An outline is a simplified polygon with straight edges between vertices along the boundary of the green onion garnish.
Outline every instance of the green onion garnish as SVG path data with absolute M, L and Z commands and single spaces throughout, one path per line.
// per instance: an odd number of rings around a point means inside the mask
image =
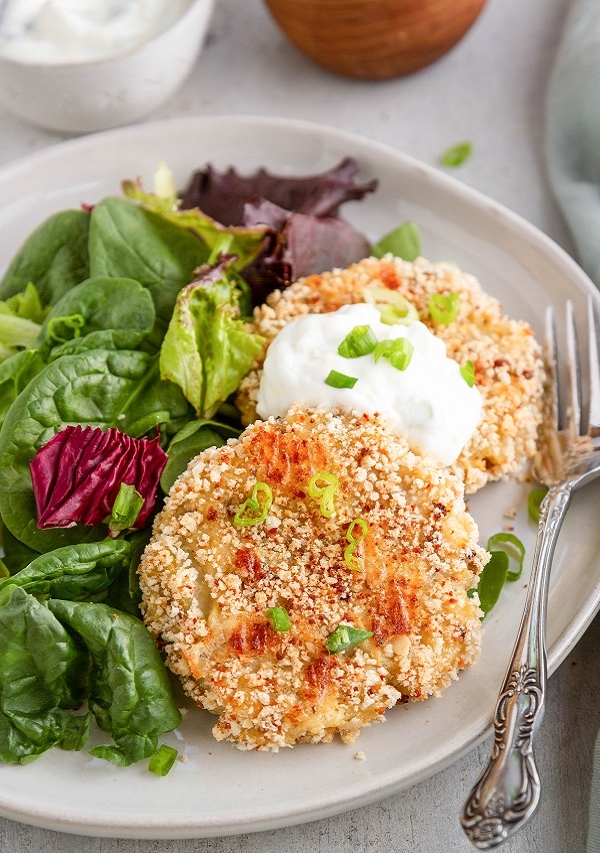
M 528 514 L 532 521 L 539 523 L 540 510 L 541 504 L 548 491 L 548 488 L 539 488 L 537 489 L 533 489 L 528 495 L 527 503 L 528 509 Z
M 150 771 L 160 776 L 166 776 L 173 766 L 178 754 L 177 750 L 163 743 L 153 755 L 150 760 L 148 767 Z
M 288 612 L 283 606 L 275 606 L 268 609 L 267 614 L 274 630 L 280 632 L 287 632 L 291 630 L 291 624 Z
M 502 549 L 491 553 L 490 561 L 485 565 L 479 577 L 479 581 L 476 590 L 478 594 L 481 608 L 485 615 L 493 608 L 497 601 L 507 578 L 509 563 L 509 557 Z M 475 590 L 469 590 L 468 593 L 471 597 Z
M 436 322 L 447 325 L 454 321 L 456 318 L 460 301 L 460 297 L 458 293 L 443 294 L 441 293 L 431 293 L 429 300 L 429 312 L 432 319 Z
M 338 347 L 338 353 L 345 358 L 355 358 L 363 356 L 373 352 L 377 344 L 377 339 L 372 329 L 369 325 L 357 325 L 351 330 Z
M 461 165 L 471 157 L 473 149 L 472 144 L 467 141 L 463 141 L 448 148 L 440 157 L 440 162 L 443 166 L 450 167 L 456 167 Z
M 273 500 L 273 496 L 270 487 L 265 483 L 260 481 L 255 484 L 251 495 L 238 510 L 233 520 L 234 524 L 240 526 L 249 526 L 261 523 L 265 520 Z M 262 502 L 258 498 L 262 492 Z
M 144 497 L 131 485 L 121 483 L 117 496 L 115 499 L 110 516 L 108 520 L 108 526 L 111 531 L 118 533 L 124 530 L 132 528 L 144 503 Z
M 414 350 L 412 343 L 406 338 L 401 337 L 393 340 L 385 340 L 376 345 L 374 356 L 376 362 L 382 357 L 387 358 L 391 365 L 395 368 L 402 371 L 406 369 L 411 361 Z
M 331 370 L 325 380 L 325 383 L 330 386 L 336 388 L 346 388 L 350 389 L 353 388 L 358 380 L 358 377 L 349 376 L 335 370 Z
M 358 644 L 369 637 L 373 636 L 373 632 L 358 629 L 346 624 L 340 624 L 330 635 L 326 640 L 325 645 L 329 652 L 333 654 L 341 652 Z
M 411 262 L 415 260 L 421 253 L 421 240 L 418 228 L 413 221 L 407 220 L 395 229 L 385 234 L 372 248 L 371 252 L 373 256 L 380 258 L 389 253 L 404 260 Z
M 362 571 L 362 566 L 359 560 L 354 553 L 359 543 L 366 537 L 369 528 L 367 522 L 361 518 L 356 518 L 350 524 L 346 534 L 346 538 L 349 544 L 344 551 L 344 560 L 349 568 L 356 571 Z M 360 528 L 360 533 L 355 535 L 355 528 Z
M 466 382 L 469 387 L 473 387 L 475 383 L 475 369 L 474 364 L 471 360 L 467 360 L 464 365 L 460 367 L 460 373 L 463 378 Z
M 525 547 L 518 537 L 513 534 L 506 532 L 500 532 L 489 538 L 486 551 L 494 553 L 500 551 L 506 553 L 510 563 L 516 567 L 507 572 L 507 580 L 512 581 L 518 580 L 521 575 L 525 553 Z
M 339 487 L 339 480 L 337 476 L 326 471 L 320 471 L 312 477 L 309 483 L 309 496 L 320 499 L 320 510 L 322 515 L 326 518 L 331 518 L 335 511 L 334 500 L 335 493 Z
M 418 313 L 414 305 L 397 291 L 383 287 L 369 286 L 363 290 L 364 301 L 375 306 L 380 314 L 381 322 L 387 325 L 394 325 L 398 324 L 407 325 L 419 319 Z

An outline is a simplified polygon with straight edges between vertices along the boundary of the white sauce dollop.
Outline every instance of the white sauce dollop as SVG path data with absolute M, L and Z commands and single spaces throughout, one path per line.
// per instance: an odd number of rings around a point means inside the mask
M 0 55 L 28 63 L 57 63 L 95 60 L 126 52 L 160 34 L 179 18 L 190 4 L 191 0 L 10 0 L 4 13 L 0 35 Z
M 356 411 L 381 415 L 392 431 L 403 436 L 412 448 L 446 465 L 454 462 L 477 428 L 481 415 L 482 401 L 477 386 L 470 387 L 461 374 L 459 364 L 447 357 L 444 343 L 418 321 L 405 325 L 388 325 L 381 323 L 377 308 L 368 304 L 353 304 L 327 314 L 308 314 L 289 323 L 278 333 L 268 348 L 259 390 L 257 408 L 260 417 L 283 416 L 294 403 L 306 407 L 323 407 L 329 410 Z M 373 354 L 347 359 L 337 353 L 338 347 L 353 327 L 369 324 L 378 341 L 407 337 L 415 348 L 406 370 L 399 371 L 383 356 L 376 363 Z M 331 369 L 358 379 L 353 389 L 330 387 L 325 381 Z

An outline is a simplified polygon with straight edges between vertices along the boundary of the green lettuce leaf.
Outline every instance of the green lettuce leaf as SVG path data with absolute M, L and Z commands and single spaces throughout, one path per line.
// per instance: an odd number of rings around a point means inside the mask
M 245 376 L 264 344 L 264 338 L 248 331 L 239 317 L 239 299 L 235 285 L 226 278 L 223 263 L 207 272 L 200 278 L 183 288 L 177 298 L 172 317 L 160 351 L 160 370 L 162 379 L 168 379 L 181 387 L 185 396 L 195 409 L 198 417 L 210 419 L 217 409 L 237 388 L 241 379 Z

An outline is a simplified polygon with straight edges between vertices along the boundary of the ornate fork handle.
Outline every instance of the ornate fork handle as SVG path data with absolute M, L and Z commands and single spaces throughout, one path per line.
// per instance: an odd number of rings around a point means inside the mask
M 546 677 L 545 628 L 550 569 L 556 541 L 573 493 L 573 482 L 565 482 L 551 488 L 542 502 L 531 576 L 523 614 L 512 656 L 496 707 L 494 718 L 494 741 L 489 761 L 466 801 L 461 818 L 463 828 L 475 848 L 486 850 L 497 846 L 529 820 L 538 805 L 540 794 L 540 783 L 533 752 L 533 736 L 543 717 Z

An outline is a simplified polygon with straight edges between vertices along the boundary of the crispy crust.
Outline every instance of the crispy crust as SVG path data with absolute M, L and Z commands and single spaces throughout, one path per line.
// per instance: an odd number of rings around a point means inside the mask
M 535 454 L 538 428 L 542 418 L 543 367 L 540 349 L 527 322 L 510 320 L 503 315 L 500 303 L 484 292 L 476 279 L 449 264 L 432 264 L 424 259 L 409 263 L 389 255 L 382 259 L 368 258 L 344 270 L 335 270 L 299 280 L 283 291 L 273 292 L 266 303 L 255 310 L 254 329 L 267 339 L 267 345 L 249 375 L 242 381 L 237 402 L 246 425 L 256 420 L 256 402 L 262 367 L 267 346 L 286 323 L 308 313 L 323 313 L 336 310 L 343 305 L 365 301 L 365 290 L 374 287 L 397 291 L 414 304 L 422 321 L 446 344 L 448 356 L 463 364 L 469 359 L 474 363 L 476 381 L 483 398 L 483 414 L 479 428 L 458 459 L 457 465 L 469 494 L 475 492 L 489 481 L 498 480 L 516 472 Z M 456 320 L 448 325 L 436 324 L 429 316 L 429 298 L 432 293 L 452 293 L 460 294 L 460 304 Z
M 202 707 L 220 715 L 213 734 L 244 749 L 276 749 L 303 741 L 330 741 L 337 732 L 347 743 L 355 739 L 361 727 L 379 720 L 397 701 L 435 696 L 478 657 L 481 632 L 477 597 L 468 597 L 488 556 L 477 544 L 477 527 L 465 509 L 463 485 L 455 475 L 429 460 L 414 455 L 401 437 L 392 436 L 375 416 L 292 410 L 286 418 L 253 424 L 238 441 L 202 452 L 173 486 L 139 567 L 144 616 L 150 631 L 164 642 L 169 667 L 181 677 L 186 692 Z M 263 523 L 242 527 L 232 521 L 257 482 L 268 483 L 274 500 Z M 307 488 L 312 476 L 326 470 L 339 478 L 333 517 L 325 518 Z M 324 641 L 341 622 L 373 632 L 373 636 L 343 653 L 329 654 Z M 358 516 L 368 523 L 368 534 L 355 551 L 363 569 L 352 569 L 344 559 L 347 529 Z M 274 631 L 266 611 L 273 606 L 285 606 L 291 618 L 291 631 Z

